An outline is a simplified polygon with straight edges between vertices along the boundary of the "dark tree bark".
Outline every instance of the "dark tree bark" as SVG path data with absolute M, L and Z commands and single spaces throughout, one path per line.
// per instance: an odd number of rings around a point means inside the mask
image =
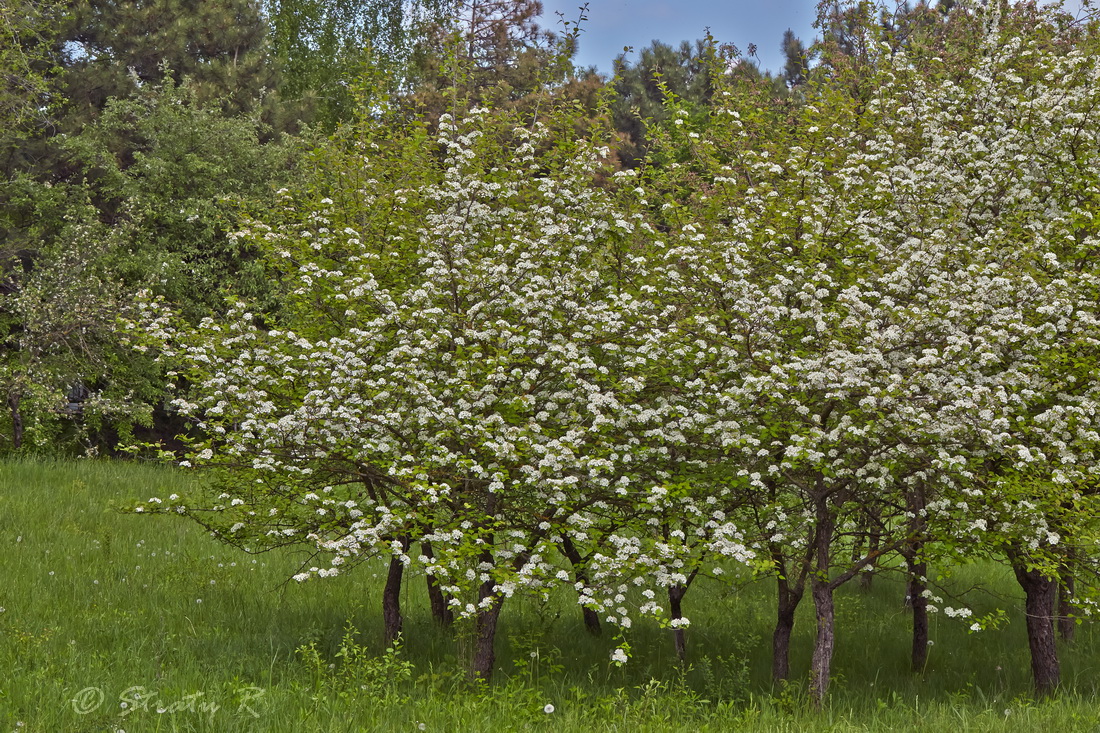
M 827 579 L 815 576 L 811 581 L 811 592 L 814 603 L 817 622 L 817 631 L 811 663 L 811 674 L 810 691 L 815 707 L 819 708 L 823 706 L 828 689 L 832 658 L 835 645 L 835 615 L 833 589 Z
M 668 594 L 670 605 L 670 616 L 672 620 L 678 622 L 682 617 L 682 600 L 687 591 L 687 586 L 682 584 L 676 584 L 668 587 Z M 673 631 L 675 650 L 679 661 L 682 665 L 686 660 L 686 630 L 678 625 Z
M 400 593 L 404 569 L 404 565 L 398 557 L 391 557 L 388 570 L 386 583 L 383 590 L 382 605 L 384 628 L 384 639 L 386 646 L 392 645 L 398 638 L 402 630 L 403 622 L 400 606 Z M 409 544 L 407 538 L 402 538 L 402 549 L 407 552 Z
M 834 588 L 829 578 L 834 519 L 828 505 L 828 499 L 822 495 L 815 503 L 816 523 L 814 545 L 815 559 L 810 582 L 817 624 L 815 643 L 811 663 L 810 693 L 816 708 L 820 709 L 823 705 L 828 689 L 832 658 L 835 645 L 835 613 L 833 593 Z
M 443 593 L 436 578 L 429 574 L 426 578 L 427 589 L 432 616 L 438 625 L 444 628 L 452 627 L 454 620 L 453 611 L 449 604 L 447 596 Z M 431 560 L 434 556 L 430 542 L 421 540 L 422 553 Z
M 503 598 L 497 598 L 490 607 L 479 612 L 476 618 L 475 631 L 475 645 L 472 672 L 475 677 L 488 681 L 491 679 L 495 664 L 495 636 L 500 613 L 503 603 Z
M 906 602 L 912 612 L 912 633 L 911 668 L 914 673 L 923 672 L 927 666 L 929 634 L 928 601 L 924 594 L 927 588 L 926 581 L 928 569 L 924 554 L 924 543 L 925 525 L 924 512 L 926 504 L 925 486 L 920 482 L 906 493 L 907 509 L 911 516 L 909 534 L 912 540 L 901 548 L 901 553 L 906 561 L 908 578 Z
M 1011 559 L 1015 576 L 1025 593 L 1025 611 L 1034 687 L 1038 695 L 1044 696 L 1052 693 L 1060 683 L 1060 668 L 1057 653 L 1054 629 L 1055 602 L 1058 583 L 1055 579 L 1044 576 L 1039 570 L 1028 570 L 1021 555 L 1014 553 Z
M 561 546 L 563 553 L 573 567 L 575 580 L 587 589 L 588 583 L 588 577 L 584 565 L 584 560 L 570 538 L 567 535 L 563 537 Z M 582 605 L 582 614 L 586 630 L 593 636 L 599 636 L 603 633 L 598 613 L 593 609 Z
M 9 392 L 7 402 L 11 414 L 12 426 L 12 434 L 13 448 L 20 449 L 22 446 L 24 438 L 24 423 L 20 407 L 22 396 L 19 392 Z
M 774 683 L 784 682 L 790 678 L 790 642 L 795 620 L 795 614 L 804 592 L 804 586 L 802 582 L 792 585 L 782 573 L 777 579 L 778 600 L 776 625 L 773 634 L 773 654 L 772 677 Z
M 1061 579 L 1058 590 L 1058 631 L 1063 642 L 1072 643 L 1074 639 L 1076 627 L 1076 621 L 1079 611 L 1072 601 L 1075 595 L 1075 578 L 1067 564 L 1063 564 Z
M 494 584 L 491 580 L 482 584 L 479 593 L 479 609 L 475 618 L 474 639 L 474 652 L 470 671 L 474 677 L 486 681 L 491 679 L 495 665 L 495 636 L 504 597 L 494 593 Z M 489 604 L 481 605 L 486 599 L 490 599 Z
M 907 601 L 912 613 L 912 635 L 911 666 L 914 673 L 921 673 L 927 665 L 929 633 L 928 600 L 924 594 L 927 585 L 921 580 L 927 576 L 927 563 L 919 559 L 920 547 L 904 552 L 908 567 Z

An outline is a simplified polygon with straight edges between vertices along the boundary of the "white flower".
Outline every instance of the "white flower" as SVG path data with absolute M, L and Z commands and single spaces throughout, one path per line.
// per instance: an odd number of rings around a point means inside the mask
M 612 652 L 611 657 L 612 662 L 620 666 L 628 661 L 627 655 L 624 649 L 618 648 Z
M 546 714 L 552 714 L 555 710 L 554 704 L 548 704 L 544 706 L 543 711 Z

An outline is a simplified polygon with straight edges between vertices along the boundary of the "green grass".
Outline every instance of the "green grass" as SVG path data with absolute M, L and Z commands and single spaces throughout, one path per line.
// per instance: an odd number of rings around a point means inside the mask
M 901 604 L 902 586 L 886 577 L 877 578 L 871 592 L 843 588 L 837 599 L 839 635 L 830 700 L 823 713 L 810 711 L 804 693 L 812 630 L 811 605 L 804 601 L 793 641 L 794 685 L 774 690 L 769 681 L 773 585 L 762 580 L 737 590 L 700 586 L 688 595 L 690 667 L 678 669 L 667 632 L 639 624 L 629 636 L 635 657 L 622 669 L 608 664 L 614 635 L 590 639 L 570 598 L 507 605 L 498 639 L 498 672 L 491 686 L 471 686 L 459 670 L 459 642 L 431 624 L 420 577 L 405 584 L 405 646 L 400 655 L 383 655 L 379 614 L 380 569 L 364 567 L 347 576 L 299 585 L 283 583 L 303 558 L 292 551 L 249 556 L 219 545 L 188 521 L 120 514 L 111 506 L 180 490 L 189 477 L 170 470 L 121 462 L 0 462 L 0 608 L 0 733 L 36 731 L 409 731 L 718 731 L 1100 731 L 1100 646 L 1093 626 L 1081 626 L 1075 646 L 1062 648 L 1064 690 L 1050 701 L 1031 699 L 1027 646 L 1014 582 L 999 566 L 959 567 L 951 580 L 959 589 L 981 584 L 1011 610 L 1002 629 L 971 635 L 964 624 L 934 615 L 929 665 L 922 676 L 908 672 L 909 618 Z M 998 599 L 980 591 L 969 598 L 979 614 L 995 606 Z

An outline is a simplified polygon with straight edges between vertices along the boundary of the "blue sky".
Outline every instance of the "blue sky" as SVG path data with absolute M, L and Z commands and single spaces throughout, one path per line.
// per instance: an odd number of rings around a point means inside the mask
M 783 32 L 789 27 L 808 45 L 814 39 L 817 0 L 589 0 L 588 19 L 581 35 L 577 63 L 582 67 L 595 66 L 603 73 L 611 74 L 613 60 L 625 46 L 633 46 L 636 52 L 658 40 L 676 46 L 683 40 L 693 41 L 703 37 L 708 26 L 718 43 L 733 43 L 746 55 L 749 43 L 757 44 L 757 57 L 762 68 L 778 72 L 783 64 L 780 45 Z M 542 25 L 548 29 L 561 30 L 555 11 L 562 11 L 569 20 L 576 20 L 582 0 L 542 0 L 544 8 Z M 1066 0 L 1066 9 L 1076 13 L 1081 9 L 1081 0 Z
M 749 43 L 756 43 L 761 67 L 777 70 L 783 65 L 780 47 L 783 32 L 790 27 L 808 45 L 814 34 L 812 26 L 816 16 L 817 0 L 589 0 L 588 21 L 584 24 L 577 61 L 580 66 L 595 66 L 602 72 L 610 74 L 613 60 L 625 46 L 633 46 L 636 52 L 658 40 L 675 46 L 684 40 L 693 41 L 703 37 L 708 26 L 718 43 L 733 43 L 746 55 Z M 542 0 L 544 8 L 542 26 L 560 31 L 555 11 L 562 11 L 568 19 L 576 20 L 582 0 Z

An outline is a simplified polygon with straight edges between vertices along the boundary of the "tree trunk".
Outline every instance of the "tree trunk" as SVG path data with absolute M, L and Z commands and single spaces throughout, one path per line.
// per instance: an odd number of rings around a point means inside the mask
M 453 611 L 449 604 L 449 600 L 442 591 L 436 578 L 429 573 L 426 577 L 427 588 L 432 616 L 438 625 L 444 628 L 449 628 L 453 625 L 454 619 Z M 430 559 L 434 558 L 433 550 L 429 541 L 421 540 L 422 553 Z
M 1014 574 L 1025 593 L 1025 612 L 1034 686 L 1037 694 L 1043 696 L 1051 694 L 1060 682 L 1060 671 L 1053 624 L 1057 583 L 1055 579 L 1043 576 L 1038 570 L 1027 570 L 1019 558 L 1012 558 Z
M 492 676 L 495 664 L 495 636 L 504 598 L 501 596 L 494 599 L 489 606 L 478 611 L 475 622 L 474 654 L 471 666 L 471 672 L 474 677 L 488 682 Z
M 400 593 L 404 568 L 404 564 L 399 557 L 391 557 L 385 586 L 383 591 L 382 608 L 384 627 L 384 640 L 387 647 L 393 644 L 398 638 L 402 630 L 403 622 L 400 606 Z M 407 551 L 409 544 L 407 539 L 402 538 L 402 549 Z
M 505 597 L 498 593 L 494 582 L 491 577 L 480 585 L 478 606 L 474 627 L 474 651 L 471 667 L 471 673 L 473 677 L 487 682 L 491 679 L 495 664 L 495 637 L 500 613 Z M 491 551 L 486 547 L 480 555 L 481 564 L 490 566 L 494 563 Z M 487 543 L 492 541 L 490 536 Z
M 681 583 L 668 587 L 668 594 L 670 605 L 670 615 L 672 620 L 677 623 L 673 631 L 675 649 L 678 661 L 682 664 L 686 662 L 686 630 L 678 625 L 679 620 L 682 619 L 682 600 L 687 591 L 687 587 Z
M 833 589 L 827 579 L 815 575 L 811 581 L 811 591 L 814 602 L 817 621 L 817 631 L 811 664 L 811 676 L 810 691 L 815 707 L 819 709 L 823 706 L 828 688 L 832 657 L 835 644 L 835 615 Z
M 598 613 L 593 609 L 586 606 L 582 606 L 582 613 L 583 619 L 586 629 L 590 635 L 598 637 L 602 635 L 602 628 Z
M 918 560 L 920 549 L 916 548 L 913 553 L 905 553 L 908 566 L 907 602 L 912 612 L 912 636 L 911 665 L 913 673 L 922 673 L 926 666 L 928 657 L 929 636 L 928 601 L 924 594 L 926 586 L 922 579 L 927 575 L 927 564 L 922 560 Z
M 12 434 L 13 448 L 17 450 L 21 448 L 24 440 L 24 423 L 20 408 L 22 394 L 18 392 L 9 392 L 7 402 L 11 413 L 12 427 Z
M 819 709 L 823 707 L 828 689 L 832 657 L 835 644 L 835 613 L 833 591 L 829 576 L 831 560 L 831 545 L 834 519 L 829 509 L 827 497 L 816 500 L 816 521 L 814 545 L 814 566 L 811 576 L 811 592 L 814 602 L 817 625 L 815 642 L 811 663 L 810 693 L 815 707 Z
M 773 634 L 773 656 L 772 677 L 774 683 L 784 682 L 790 678 L 790 642 L 794 624 L 796 610 L 802 598 L 803 592 L 803 587 L 792 587 L 787 578 L 781 575 L 777 579 L 778 592 L 777 617 L 775 628 Z
M 1064 565 L 1062 569 L 1062 575 L 1058 591 L 1058 625 L 1059 635 L 1065 643 L 1073 643 L 1076 627 L 1076 619 L 1079 612 L 1073 602 L 1075 591 L 1075 579 L 1068 567 Z
M 926 669 L 929 651 L 929 633 L 928 600 L 925 596 L 928 567 L 923 552 L 924 548 L 926 495 L 924 481 L 918 481 L 906 494 L 907 509 L 910 515 L 909 532 L 910 542 L 902 547 L 901 552 L 906 561 L 908 577 L 906 602 L 913 614 L 912 629 L 911 668 L 914 673 L 922 673 Z
M 584 560 L 567 534 L 562 539 L 562 551 L 573 567 L 575 580 L 585 589 L 588 585 L 588 577 L 584 567 Z M 598 613 L 590 607 L 582 605 L 582 615 L 586 630 L 593 636 L 599 636 L 603 633 Z

